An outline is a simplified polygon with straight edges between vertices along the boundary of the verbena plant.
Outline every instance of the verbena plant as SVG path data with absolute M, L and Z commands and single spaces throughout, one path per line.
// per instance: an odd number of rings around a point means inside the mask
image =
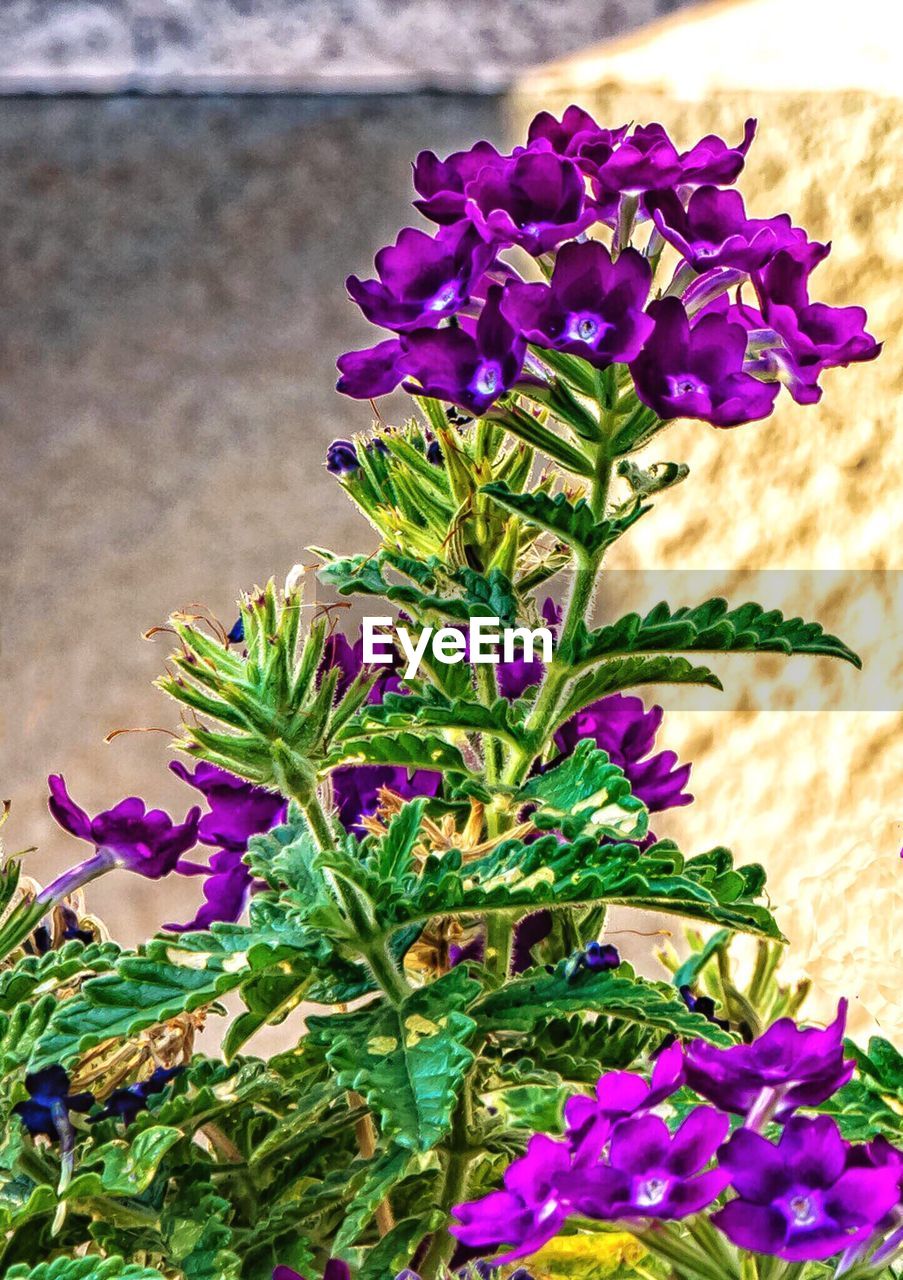
M 326 465 L 374 527 L 379 542 L 359 556 L 321 554 L 320 583 L 402 620 L 414 643 L 427 627 L 444 628 L 447 662 L 428 647 L 420 664 L 365 665 L 360 646 L 340 636 L 302 571 L 243 596 L 229 632 L 210 616 L 173 614 L 174 653 L 159 685 L 183 710 L 176 748 L 200 763 L 171 766 L 204 800 L 180 824 L 134 797 L 90 818 L 53 776 L 50 811 L 91 855 L 44 888 L 5 863 L 0 988 L 2 1274 L 34 1280 L 260 1280 L 304 1275 L 384 1280 L 406 1267 L 431 1280 L 455 1270 L 480 1274 L 558 1242 L 600 1275 L 613 1223 L 637 1239 L 626 1268 L 699 1280 L 893 1273 L 899 1198 L 903 1060 L 885 1041 L 843 1049 L 843 1015 L 824 1032 L 792 1023 L 802 995 L 775 981 L 782 941 L 759 864 L 736 866 L 726 848 L 691 854 L 652 834 L 662 811 L 687 802 L 688 767 L 654 746 L 662 712 L 626 691 L 643 685 L 720 684 L 707 663 L 728 650 L 859 661 L 841 640 L 796 617 L 715 598 L 592 623 L 589 611 L 606 551 L 688 473 L 683 462 L 634 460 L 677 417 L 729 428 L 768 416 L 782 384 L 799 403 L 816 403 L 822 370 L 879 354 L 860 310 L 809 302 L 808 276 L 828 251 L 783 216 L 753 220 L 733 189 L 754 133 L 751 121 L 738 147 L 711 136 L 681 153 L 659 125 L 608 130 L 574 107 L 560 120 L 537 116 L 525 146 L 503 157 L 485 142 L 442 161 L 426 152 L 415 163 L 416 206 L 439 230 L 406 230 L 377 257 L 378 280 L 348 280 L 352 297 L 391 337 L 340 359 L 341 391 L 371 399 L 404 384 L 418 406 L 410 421 L 331 445 Z M 84 907 L 84 885 L 118 867 L 146 877 L 201 877 L 204 905 L 136 950 L 121 949 Z M 708 925 L 658 982 L 636 975 L 606 931 L 606 910 L 616 905 Z M 460 660 L 472 619 L 555 632 L 551 656 L 511 650 L 499 664 Z M 758 938 L 756 966 L 746 986 L 732 977 L 728 949 L 736 933 Z M 304 1007 L 275 1057 L 255 1056 L 252 1036 Z M 211 1013 L 225 1018 L 222 1054 L 194 1054 L 194 1038 Z M 563 613 L 546 599 L 552 579 L 565 584 Z

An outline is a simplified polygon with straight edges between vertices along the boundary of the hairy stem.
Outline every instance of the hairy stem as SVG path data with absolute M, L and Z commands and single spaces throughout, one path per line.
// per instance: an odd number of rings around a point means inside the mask
M 468 1080 L 454 1114 L 452 1129 L 446 1151 L 447 1155 L 438 1205 L 446 1214 L 465 1198 L 468 1174 L 474 1153 L 470 1146 L 468 1127 L 470 1111 L 470 1084 Z M 419 1273 L 424 1280 L 436 1280 L 450 1260 L 456 1246 L 455 1239 L 444 1226 L 435 1232 L 419 1269 Z

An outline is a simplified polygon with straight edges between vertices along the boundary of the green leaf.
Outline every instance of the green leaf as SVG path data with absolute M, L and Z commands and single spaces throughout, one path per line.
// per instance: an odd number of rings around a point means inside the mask
M 804 622 L 801 618 L 786 619 L 779 610 L 766 610 L 757 603 L 747 603 L 731 610 L 724 598 L 714 598 L 701 605 L 673 610 L 663 601 L 644 616 L 633 612 L 607 626 L 591 631 L 581 625 L 570 644 L 559 646 L 558 658 L 578 667 L 606 658 L 636 653 L 709 651 L 714 652 L 736 651 L 826 655 L 843 659 L 860 668 L 861 662 L 857 655 L 835 636 L 825 633 L 820 624 Z
M 149 1187 L 163 1158 L 172 1147 L 184 1138 L 180 1129 L 163 1125 L 153 1125 L 140 1132 L 128 1142 L 118 1139 L 102 1145 L 91 1152 L 86 1167 L 101 1166 L 101 1178 L 104 1189 L 112 1195 L 138 1196 Z
M 467 567 L 450 569 L 434 557 L 419 561 L 384 548 L 372 556 L 333 557 L 319 571 L 320 579 L 343 595 L 361 594 L 381 597 L 421 616 L 434 614 L 443 619 L 466 622 L 473 616 L 497 617 L 504 621 L 513 621 L 519 611 L 517 595 L 508 577 L 500 569 L 491 569 L 485 576 Z M 400 582 L 386 576 L 389 571 L 410 579 Z
M 0 973 L 0 1010 L 10 1012 L 23 1002 L 43 993 L 57 992 L 83 975 L 99 974 L 112 968 L 122 949 L 114 942 L 93 943 L 85 944 L 76 940 L 71 940 L 41 956 L 25 955 L 11 967 Z
M 409 1261 L 416 1246 L 428 1231 L 444 1223 L 441 1215 L 433 1215 L 432 1218 L 409 1217 L 396 1224 L 381 1241 L 367 1252 L 357 1275 L 357 1280 L 387 1280 Z
M 693 952 L 681 966 L 673 973 L 672 984 L 677 988 L 695 985 L 705 967 L 718 951 L 727 945 L 730 939 L 730 931 L 722 928 L 712 935 L 698 951 Z
M 575 751 L 560 764 L 532 779 L 523 787 L 519 799 L 537 804 L 538 808 L 532 819 L 535 825 L 545 830 L 557 829 L 568 839 L 583 832 L 617 839 L 642 840 L 648 832 L 648 813 L 641 800 L 632 794 L 629 781 L 621 768 L 610 761 L 608 754 L 588 738 L 580 742 Z
M 556 714 L 555 726 L 561 725 L 585 707 L 612 693 L 649 684 L 682 684 L 705 685 L 722 691 L 723 686 L 719 677 L 706 667 L 693 665 L 685 657 L 660 654 L 649 657 L 633 655 L 602 662 L 575 682 Z
M 845 1054 L 856 1062 L 856 1072 L 852 1080 L 818 1107 L 819 1111 L 834 1116 L 846 1138 L 855 1141 L 868 1141 L 880 1133 L 896 1146 L 903 1145 L 903 1055 L 887 1040 L 877 1036 L 871 1038 L 867 1052 L 850 1040 L 845 1041 Z
M 351 765 L 367 764 L 401 766 L 409 768 L 469 774 L 459 749 L 435 735 L 401 731 L 374 735 L 368 738 L 352 738 L 336 745 L 328 762 L 329 769 Z
M 548 1018 L 550 1010 L 559 1015 L 580 1012 L 594 1012 L 636 1023 L 685 1038 L 702 1038 L 716 1045 L 731 1046 L 733 1038 L 698 1014 L 691 1012 L 669 984 L 651 982 L 634 976 L 630 966 L 623 964 L 618 970 L 601 973 L 580 969 L 571 973 L 567 961 L 562 961 L 551 975 L 543 969 L 534 970 L 485 996 L 472 1007 L 470 1012 L 485 1031 L 528 1032 Z
M 30 1268 L 22 1263 L 6 1271 L 4 1280 L 163 1280 L 161 1273 L 154 1269 L 135 1264 L 127 1263 L 120 1257 L 102 1258 L 94 1256 L 79 1258 L 58 1258 L 50 1262 L 44 1262 Z
M 585 499 L 570 500 L 563 492 L 551 495 L 541 490 L 514 494 L 502 483 L 493 483 L 483 486 L 480 492 L 490 497 L 506 509 L 547 531 L 588 557 L 592 557 L 615 541 L 650 508 L 637 507 L 627 515 L 611 519 L 597 519 Z
M 363 1178 L 354 1191 L 353 1197 L 344 1209 L 342 1223 L 332 1245 L 332 1251 L 338 1256 L 344 1255 L 347 1249 L 357 1241 L 371 1221 L 378 1207 L 389 1194 L 408 1174 L 411 1168 L 422 1168 L 422 1160 L 405 1147 L 393 1146 L 386 1151 L 378 1154 L 366 1164 Z
M 351 1013 L 307 1018 L 308 1032 L 315 1044 L 323 1046 L 342 1087 L 360 1092 L 380 1119 L 382 1133 L 411 1151 L 428 1151 L 447 1134 L 459 1090 L 474 1058 L 467 1045 L 476 1025 L 463 1011 L 479 992 L 479 985 L 462 969 L 456 969 L 429 985 L 413 992 L 397 1007 L 381 1001 Z
M 523 722 L 508 700 L 500 697 L 489 707 L 467 698 L 450 699 L 433 686 L 424 686 L 424 692 L 405 694 L 390 693 L 385 695 L 381 703 L 367 706 L 362 712 L 359 722 L 349 728 L 352 735 L 376 731 L 383 732 L 409 727 L 470 732 L 489 733 L 514 743 L 521 741 Z

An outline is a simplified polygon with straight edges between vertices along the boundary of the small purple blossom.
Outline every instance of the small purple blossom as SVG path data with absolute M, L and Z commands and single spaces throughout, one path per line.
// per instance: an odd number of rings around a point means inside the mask
M 326 469 L 332 474 L 342 478 L 347 478 L 360 470 L 360 463 L 355 445 L 349 441 L 342 438 L 331 442 L 327 449 L 326 458 Z
M 747 217 L 742 196 L 736 190 L 720 190 L 717 186 L 705 185 L 692 192 L 686 207 L 673 190 L 651 192 L 646 200 L 646 208 L 663 238 L 675 247 L 697 272 L 704 272 L 719 267 L 734 268 L 748 273 L 760 269 L 781 249 L 805 239 L 805 233 L 792 225 L 789 215 L 782 214 L 766 219 Z
M 688 1050 L 685 1069 L 687 1083 L 698 1093 L 723 1109 L 746 1117 L 750 1127 L 757 1127 L 770 1116 L 782 1121 L 800 1106 L 816 1106 L 832 1095 L 851 1078 L 855 1063 L 844 1060 L 843 1037 L 847 1002 L 841 1001 L 836 1019 L 825 1029 L 798 1027 L 791 1018 L 782 1018 L 771 1025 L 764 1034 L 750 1044 L 721 1049 L 701 1041 L 695 1041 Z
M 838 308 L 808 301 L 808 277 L 815 262 L 821 260 L 818 253 L 796 253 L 785 249 L 778 253 L 753 279 L 766 324 L 776 331 L 784 343 L 773 354 L 795 400 L 802 404 L 817 403 L 822 393 L 817 381 L 823 370 L 877 358 L 883 347 L 866 331 L 867 315 L 863 308 L 856 306 Z M 825 249 L 815 244 L 813 250 Z
M 648 311 L 655 321 L 655 327 L 642 352 L 630 365 L 639 398 L 663 419 L 686 418 L 700 419 L 720 428 L 734 426 L 766 417 L 771 413 L 779 389 L 776 383 L 763 383 L 744 370 L 748 335 L 741 325 L 733 324 L 716 314 L 705 314 L 692 327 L 680 301 L 672 296 L 650 304 Z
M 287 803 L 281 795 L 246 781 L 212 764 L 199 762 L 192 773 L 180 760 L 170 762 L 169 767 L 180 779 L 201 792 L 211 810 L 201 818 L 198 828 L 198 840 L 207 845 L 243 852 L 252 836 L 266 832 L 285 819 Z
M 50 791 L 48 806 L 53 817 L 64 830 L 94 846 L 95 852 L 92 857 L 61 875 L 39 895 L 39 901 L 51 904 L 114 867 L 119 866 L 151 879 L 158 879 L 174 871 L 197 875 L 202 868 L 182 862 L 182 855 L 198 843 L 201 808 L 191 808 L 182 824 L 176 824 L 163 810 L 148 810 L 143 799 L 130 796 L 110 810 L 104 811 L 92 818 L 70 798 L 62 775 L 51 775 L 48 780 Z
M 715 1002 L 710 996 L 697 996 L 689 985 L 679 987 L 679 992 L 684 1003 L 691 1012 L 697 1013 L 708 1021 L 724 1030 L 730 1030 L 730 1021 L 717 1017 L 717 1008 Z
M 651 265 L 635 249 L 624 250 L 613 263 L 607 247 L 596 241 L 565 244 L 558 253 L 550 283 L 509 284 L 501 306 L 505 315 L 528 340 L 537 345 L 581 356 L 597 367 L 635 359 L 653 327 L 653 322 L 643 311 L 651 281 Z
M 240 615 L 227 634 L 227 639 L 230 644 L 239 644 L 244 642 L 244 623 L 243 619 Z
M 598 143 L 613 147 L 624 139 L 628 131 L 628 126 L 611 129 L 601 127 L 587 111 L 573 104 L 566 108 L 560 121 L 547 111 L 537 113 L 528 128 L 527 149 L 536 150 L 546 146 L 559 155 L 571 157 L 580 155 L 583 148 L 589 144 Z
M 336 361 L 340 374 L 336 387 L 339 392 L 355 399 L 372 399 L 389 393 L 397 387 L 405 375 L 402 365 L 403 350 L 400 341 L 392 337 L 370 348 L 345 353 Z
M 862 1167 L 851 1161 L 852 1149 L 843 1141 L 833 1118 L 821 1116 L 812 1118 L 795 1117 L 789 1120 L 776 1146 L 750 1129 L 738 1129 L 720 1153 L 720 1161 L 738 1195 L 713 1216 L 711 1221 L 739 1247 L 791 1261 L 821 1261 L 869 1239 L 878 1223 L 898 1202 L 897 1171 L 891 1166 Z
M 635 1073 L 623 1071 L 608 1072 L 598 1080 L 593 1098 L 579 1093 L 565 1103 L 564 1116 L 568 1140 L 576 1155 L 592 1151 L 596 1159 L 610 1136 L 613 1125 L 619 1120 L 647 1112 L 671 1096 L 684 1082 L 684 1054 L 680 1043 L 675 1043 L 662 1051 L 655 1060 L 650 1081 Z
M 662 1118 L 649 1114 L 620 1121 L 613 1129 L 606 1160 L 591 1165 L 581 1161 L 564 1180 L 565 1193 L 577 1212 L 598 1220 L 679 1220 L 698 1212 L 712 1203 L 726 1187 L 729 1178 L 725 1170 L 707 1168 L 729 1130 L 729 1118 L 710 1107 L 698 1107 L 691 1111 L 673 1135 Z
M 746 156 L 755 137 L 757 122 L 753 117 L 745 120 L 743 137 L 740 143 L 733 147 L 716 135 L 707 135 L 681 156 L 680 185 L 693 187 L 705 184 L 724 186 L 734 183 L 744 166 Z
M 357 276 L 349 276 L 346 285 L 349 293 L 370 322 L 401 333 L 417 327 L 437 327 L 442 320 L 455 313 L 468 301 L 476 285 L 493 263 L 496 252 L 470 224 L 462 224 L 439 230 L 435 238 L 418 229 L 406 228 L 399 233 L 395 245 L 381 249 L 374 258 L 379 279 L 361 281 Z
M 416 383 L 404 382 L 405 390 L 431 396 L 463 406 L 477 415 L 483 414 L 498 398 L 513 386 L 521 374 L 526 348 L 526 342 L 505 317 L 500 308 L 502 290 L 500 286 L 492 286 L 472 334 L 461 328 L 415 331 L 402 338 L 404 350 L 404 371 L 408 377 L 416 379 Z
M 126 1087 L 116 1089 L 108 1096 L 103 1110 L 96 1116 L 92 1117 L 92 1122 L 96 1123 L 109 1118 L 120 1119 L 125 1126 L 130 1125 L 141 1111 L 147 1109 L 149 1097 L 162 1092 L 171 1081 L 184 1071 L 184 1067 L 177 1066 L 170 1068 L 157 1067 L 149 1078 Z
M 59 1138 L 68 1144 L 71 1139 L 71 1128 L 68 1117 L 70 1111 L 83 1113 L 89 1111 L 96 1101 L 90 1092 L 70 1094 L 70 1079 L 67 1072 L 60 1066 L 53 1065 L 26 1075 L 25 1086 L 30 1096 L 28 1100 L 19 1101 L 12 1109 L 33 1137 L 43 1135 L 55 1141 Z
M 553 249 L 563 241 L 577 236 L 596 220 L 596 212 L 586 195 L 584 176 L 574 162 L 548 151 L 523 153 L 506 161 L 502 167 L 485 168 L 465 187 L 467 215 L 487 242 L 499 246 L 518 245 L 533 255 L 540 255 Z
M 413 202 L 416 209 L 436 223 L 448 225 L 465 217 L 465 186 L 487 168 L 502 168 L 506 159 L 487 141 L 476 142 L 470 150 L 453 153 L 443 162 L 431 151 L 422 151 L 413 163 L 413 185 L 422 198 Z
M 559 1228 L 572 1209 L 559 1185 L 572 1164 L 568 1147 L 543 1135 L 535 1135 L 529 1142 L 524 1156 L 510 1164 L 504 1174 L 504 1189 L 492 1192 L 480 1200 L 455 1206 L 453 1212 L 460 1221 L 450 1227 L 451 1233 L 465 1245 L 493 1250 L 504 1243 L 514 1246 L 496 1261 L 506 1263 L 535 1252 L 557 1234 Z
M 338 1259 L 330 1259 L 326 1264 L 322 1276 L 322 1280 L 351 1280 L 350 1269 L 346 1263 Z M 273 1270 L 272 1280 L 305 1280 L 302 1276 L 291 1268 L 280 1265 Z
M 663 126 L 657 123 L 638 126 L 622 141 L 613 143 L 606 140 L 584 146 L 581 150 L 585 166 L 594 179 L 594 190 L 602 197 L 619 194 L 638 195 L 650 190 L 667 187 L 677 182 L 682 173 L 681 158 Z

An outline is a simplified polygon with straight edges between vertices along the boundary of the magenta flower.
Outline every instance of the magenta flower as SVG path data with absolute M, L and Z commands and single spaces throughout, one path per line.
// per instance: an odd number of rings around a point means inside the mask
M 487 241 L 498 246 L 519 245 L 529 253 L 537 255 L 550 251 L 563 241 L 575 237 L 596 220 L 596 213 L 586 194 L 584 177 L 574 162 L 548 151 L 523 153 L 508 160 L 500 167 L 485 168 L 465 187 L 467 215 Z
M 721 266 L 751 272 L 764 266 L 780 249 L 805 240 L 805 232 L 792 226 L 789 215 L 781 214 L 769 219 L 750 218 L 746 216 L 743 199 L 739 192 L 706 185 L 693 191 L 686 206 L 672 189 L 649 193 L 646 207 L 661 235 L 680 252 L 696 271 L 704 272 Z
M 688 1049 L 685 1067 L 686 1081 L 695 1091 L 721 1108 L 747 1117 L 748 1126 L 756 1129 L 770 1116 L 782 1121 L 800 1106 L 816 1106 L 834 1093 L 852 1077 L 854 1062 L 844 1060 L 843 1039 L 847 1002 L 841 1001 L 835 1021 L 825 1029 L 800 1028 L 788 1017 L 774 1023 L 752 1044 L 720 1049 L 701 1041 L 695 1041 Z
M 587 170 L 593 178 L 595 192 L 602 197 L 620 194 L 639 195 L 647 191 L 671 186 L 678 181 L 682 174 L 681 158 L 663 126 L 657 123 L 638 126 L 623 141 L 612 143 L 606 140 L 583 146 L 581 152 Z
M 387 394 L 397 387 L 406 374 L 402 364 L 403 350 L 398 338 L 390 338 L 370 348 L 344 353 L 336 361 L 340 374 L 335 388 L 341 393 L 357 399 L 371 399 Z
M 822 394 L 817 380 L 824 369 L 875 359 L 883 347 L 865 329 L 867 314 L 863 308 L 856 306 L 835 308 L 822 303 L 810 303 L 808 293 L 808 278 L 813 265 L 825 254 L 792 252 L 785 249 L 777 254 L 753 279 L 765 321 L 782 339 L 783 347 L 773 353 L 793 398 L 803 404 L 818 402 Z M 824 246 L 812 246 L 816 251 Z
M 268 831 L 285 819 L 287 803 L 281 795 L 246 781 L 212 764 L 200 762 L 191 773 L 180 760 L 170 762 L 169 767 L 179 778 L 202 793 L 211 811 L 201 818 L 198 828 L 198 838 L 203 844 L 244 852 L 251 837 Z
M 614 1124 L 628 1117 L 644 1114 L 671 1096 L 683 1083 L 684 1054 L 680 1043 L 675 1043 L 662 1051 L 655 1060 L 650 1083 L 636 1073 L 621 1071 L 605 1073 L 597 1083 L 594 1096 L 574 1095 L 565 1103 L 564 1116 L 568 1142 L 576 1155 L 584 1160 L 589 1152 L 593 1160 L 597 1159 L 609 1137 Z
M 709 183 L 721 186 L 733 184 L 744 167 L 745 159 L 756 133 L 757 122 L 753 117 L 745 121 L 743 139 L 733 148 L 717 135 L 708 135 L 680 156 L 681 167 L 680 184 L 686 186 L 696 186 Z
M 700 419 L 719 427 L 729 427 L 767 417 L 771 412 L 779 389 L 776 383 L 766 384 L 744 371 L 748 334 L 741 325 L 733 324 L 716 314 L 705 314 L 692 327 L 679 299 L 668 297 L 651 304 L 647 312 L 655 319 L 655 327 L 643 350 L 630 365 L 639 398 L 665 420 L 680 418 Z
M 558 253 L 549 284 L 539 283 L 508 284 L 501 307 L 508 319 L 532 344 L 579 355 L 600 369 L 616 361 L 628 362 L 636 358 L 654 323 L 644 312 L 652 276 L 648 261 L 634 249 L 624 250 L 613 263 L 608 249 L 597 241 L 565 244 Z
M 351 1280 L 350 1269 L 346 1263 L 337 1259 L 331 1259 L 325 1264 L 322 1280 Z M 279 1265 L 273 1271 L 271 1280 L 305 1280 L 299 1273 L 288 1267 Z
M 543 111 L 536 115 L 529 126 L 527 144 L 527 149 L 538 150 L 547 147 L 559 155 L 571 157 L 579 156 L 584 147 L 593 143 L 602 144 L 612 148 L 623 140 L 629 130 L 627 125 L 613 130 L 599 126 L 590 114 L 576 105 L 570 105 L 565 109 L 560 122 L 549 112 Z
M 517 381 L 521 373 L 526 349 L 526 342 L 505 317 L 500 308 L 502 289 L 497 285 L 491 287 L 473 333 L 456 327 L 439 330 L 418 330 L 403 337 L 405 374 L 417 382 L 404 382 L 405 390 L 450 401 L 480 415 Z
M 504 1189 L 492 1192 L 478 1201 L 455 1206 L 453 1212 L 460 1222 L 450 1227 L 451 1233 L 465 1245 L 492 1251 L 505 1243 L 514 1246 L 496 1261 L 506 1263 L 535 1252 L 556 1235 L 562 1223 L 571 1211 L 571 1204 L 562 1191 L 562 1182 L 572 1166 L 569 1148 L 543 1135 L 535 1135 L 530 1139 L 524 1156 L 510 1164 L 504 1174 Z
M 119 866 L 151 879 L 158 879 L 174 871 L 189 874 L 203 873 L 203 867 L 182 862 L 182 855 L 197 844 L 201 809 L 192 807 L 182 824 L 176 824 L 163 810 L 148 810 L 143 800 L 130 796 L 108 811 L 104 811 L 92 818 L 70 798 L 62 775 L 51 775 L 48 780 L 51 792 L 48 806 L 57 823 L 71 834 L 93 845 L 96 851 L 93 856 L 64 873 L 42 891 L 37 900 L 51 904 L 114 867 Z
M 401 333 L 420 326 L 436 327 L 469 300 L 474 287 L 493 263 L 496 252 L 471 225 L 465 223 L 440 230 L 435 237 L 413 228 L 406 228 L 399 232 L 395 245 L 381 249 L 376 255 L 375 263 L 379 279 L 361 281 L 357 276 L 349 276 L 346 283 L 350 295 L 371 322 Z
M 413 202 L 415 208 L 435 222 L 448 225 L 462 219 L 465 213 L 465 186 L 487 168 L 502 168 L 507 160 L 487 141 L 476 142 L 470 150 L 454 153 L 441 162 L 432 151 L 422 151 L 413 164 L 413 180 L 415 189 L 422 198 Z
M 650 1114 L 618 1122 L 613 1129 L 606 1161 L 593 1164 L 576 1162 L 570 1176 L 564 1177 L 565 1194 L 576 1211 L 597 1220 L 682 1219 L 710 1205 L 724 1190 L 729 1179 L 725 1170 L 707 1168 L 729 1130 L 729 1118 L 710 1107 L 698 1107 L 691 1111 L 673 1135 L 662 1118 Z
M 748 1128 L 738 1130 L 720 1153 L 720 1163 L 739 1194 L 712 1217 L 712 1222 L 738 1247 L 792 1261 L 821 1261 L 868 1239 L 881 1219 L 896 1205 L 899 1195 L 897 1172 L 892 1166 L 860 1167 L 850 1161 L 854 1150 L 843 1141 L 834 1120 L 827 1116 L 811 1118 L 794 1117 L 788 1122 L 776 1146 Z

